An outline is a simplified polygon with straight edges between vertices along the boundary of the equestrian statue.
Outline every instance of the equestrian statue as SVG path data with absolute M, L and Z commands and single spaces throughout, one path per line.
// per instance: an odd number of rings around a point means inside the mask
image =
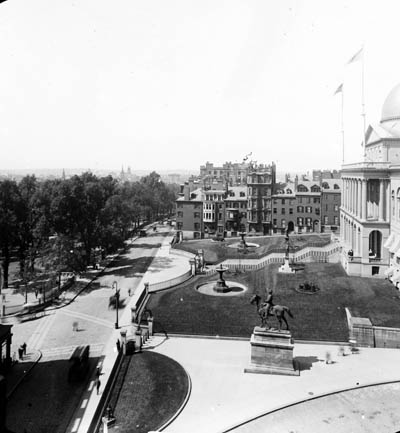
M 292 318 L 294 317 L 288 307 L 279 305 L 274 305 L 273 300 L 273 292 L 270 288 L 266 300 L 263 302 L 261 302 L 261 297 L 257 294 L 253 295 L 250 301 L 251 304 L 256 305 L 258 315 L 260 316 L 261 322 L 261 326 L 267 328 L 265 329 L 270 329 L 270 327 L 267 320 L 269 316 L 275 316 L 278 321 L 279 326 L 278 330 L 280 331 L 282 327 L 282 320 L 286 325 L 286 329 L 289 330 L 289 326 L 285 316 L 285 312 Z

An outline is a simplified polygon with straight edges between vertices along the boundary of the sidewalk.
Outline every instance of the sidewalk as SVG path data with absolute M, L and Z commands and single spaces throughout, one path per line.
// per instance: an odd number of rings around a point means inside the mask
M 98 396 L 96 392 L 93 379 L 89 384 L 88 391 L 67 430 L 68 433 L 87 433 L 89 427 L 101 398 L 102 391 L 109 378 L 117 357 L 116 341 L 121 339 L 121 331 L 127 331 L 127 339 L 133 336 L 131 321 L 131 308 L 136 302 L 137 296 L 144 288 L 144 283 L 149 283 L 167 280 L 174 278 L 190 268 L 189 262 L 185 258 L 169 255 L 169 247 L 172 236 L 168 236 L 163 239 L 162 245 L 155 256 L 151 264 L 143 276 L 139 285 L 136 289 L 134 294 L 129 300 L 119 321 L 120 327 L 114 330 L 102 354 L 103 360 L 101 381 L 103 385 Z
M 189 432 L 193 433 L 216 432 L 222 433 L 242 423 L 291 404 L 346 389 L 355 388 L 371 384 L 400 380 L 400 351 L 396 349 L 376 349 L 362 348 L 358 354 L 338 355 L 338 346 L 305 344 L 295 344 L 294 353 L 303 366 L 300 376 L 284 376 L 243 373 L 250 362 L 250 341 L 192 338 L 156 337 L 153 342 L 156 352 L 169 356 L 181 364 L 191 377 L 192 389 L 187 405 L 176 419 L 164 431 L 170 433 Z M 325 358 L 327 350 L 331 353 L 334 364 L 325 364 Z M 251 430 L 251 422 L 246 431 L 260 432 L 265 430 Z

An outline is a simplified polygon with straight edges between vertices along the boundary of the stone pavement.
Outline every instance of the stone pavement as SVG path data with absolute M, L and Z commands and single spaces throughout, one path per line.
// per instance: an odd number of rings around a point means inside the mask
M 170 433 L 190 432 L 194 433 L 235 431 L 234 427 L 267 413 L 304 400 L 347 389 L 356 388 L 371 384 L 400 380 L 400 351 L 395 349 L 375 349 L 363 348 L 356 354 L 350 354 L 348 347 L 346 356 L 338 355 L 338 345 L 295 344 L 294 355 L 303 367 L 300 376 L 284 376 L 244 373 L 244 368 L 250 364 L 250 341 L 198 338 L 165 338 L 160 336 L 153 340 L 155 351 L 171 357 L 181 364 L 191 377 L 192 387 L 190 398 L 180 414 L 164 431 Z M 244 431 L 257 433 L 266 430 L 252 429 L 251 422 Z M 331 352 L 332 364 L 325 364 L 326 351 Z M 352 408 L 349 404 L 348 409 L 349 414 Z M 344 427 L 343 432 L 349 431 Z

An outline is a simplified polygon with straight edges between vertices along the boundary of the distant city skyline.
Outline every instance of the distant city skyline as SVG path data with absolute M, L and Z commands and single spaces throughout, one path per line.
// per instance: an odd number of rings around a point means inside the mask
M 367 123 L 379 122 L 381 108 L 387 94 L 400 80 L 400 60 L 393 53 L 393 44 L 400 39 L 398 20 L 400 4 L 393 0 L 339 0 L 335 2 L 321 2 L 317 0 L 284 0 L 280 2 L 225 0 L 189 2 L 181 0 L 142 2 L 135 0 L 123 0 L 116 3 L 90 0 L 86 2 L 42 0 L 20 0 L 0 3 L 0 50 L 2 57 L 0 72 L 0 169 L 25 169 L 87 167 L 95 171 L 131 166 L 133 170 L 175 170 L 181 168 L 197 172 L 199 165 L 208 160 L 216 163 L 226 161 L 239 162 L 251 151 L 255 161 L 269 163 L 274 161 L 280 171 L 303 172 L 314 168 L 339 169 L 342 163 L 341 96 L 332 94 L 344 82 L 345 163 L 362 160 L 361 67 L 359 62 L 347 64 L 353 55 L 364 45 L 365 77 L 365 103 Z

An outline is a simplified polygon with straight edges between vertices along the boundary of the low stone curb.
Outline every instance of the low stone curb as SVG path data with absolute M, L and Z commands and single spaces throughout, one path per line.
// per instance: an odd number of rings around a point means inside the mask
M 227 433 L 235 431 L 238 428 L 255 420 L 287 408 L 300 404 L 321 398 L 328 397 L 332 395 L 339 394 L 345 392 L 369 387 L 399 383 L 400 383 L 400 379 L 395 380 L 380 382 L 372 382 L 362 385 L 354 387 L 354 386 L 341 389 L 337 389 L 332 391 L 307 398 L 293 401 L 289 403 L 279 406 L 266 412 L 252 417 L 226 429 L 222 430 L 216 433 Z

